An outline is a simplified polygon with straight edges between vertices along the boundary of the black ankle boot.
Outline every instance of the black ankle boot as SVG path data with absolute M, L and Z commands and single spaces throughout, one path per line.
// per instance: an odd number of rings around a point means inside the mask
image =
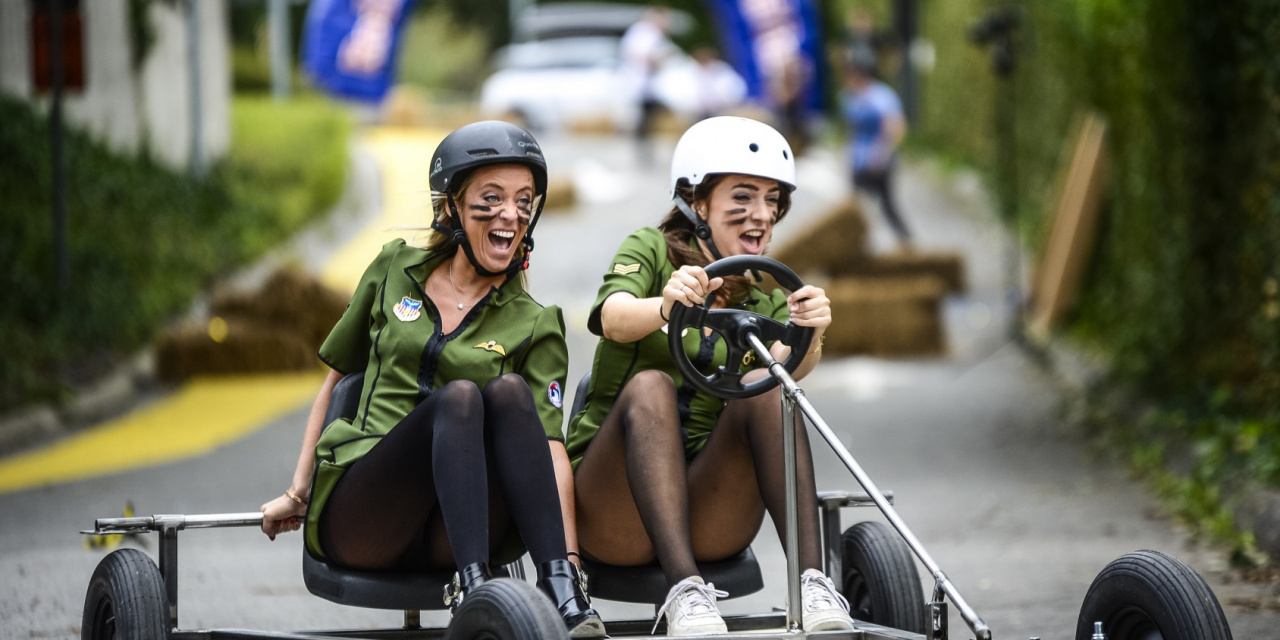
M 600 638 L 605 636 L 605 629 L 598 613 L 591 608 L 579 578 L 577 567 L 566 560 L 552 560 L 537 566 L 538 577 L 537 588 L 548 595 L 559 611 L 571 636 L 575 638 Z
M 464 567 L 455 575 L 453 583 L 445 588 L 444 604 L 452 610 L 464 599 L 466 594 L 493 578 L 487 563 L 480 562 L 470 564 Z

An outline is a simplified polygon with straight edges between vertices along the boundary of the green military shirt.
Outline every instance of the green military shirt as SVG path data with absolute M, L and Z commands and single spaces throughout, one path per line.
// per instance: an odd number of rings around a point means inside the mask
M 567 451 L 575 467 L 611 409 L 616 398 L 627 382 L 639 372 L 647 370 L 661 370 L 670 375 L 677 385 L 677 406 L 685 439 L 686 454 L 691 457 L 701 450 L 725 405 L 725 400 L 697 391 L 685 381 L 671 359 L 665 326 L 633 343 L 620 343 L 603 337 L 600 315 L 604 300 L 616 292 L 629 292 L 637 298 L 659 297 L 670 276 L 677 268 L 670 260 L 665 239 L 661 231 L 655 228 L 643 228 L 630 235 L 623 243 L 607 269 L 589 320 L 589 330 L 600 337 L 593 362 L 591 380 L 582 411 L 571 417 L 568 429 Z M 724 364 L 726 357 L 725 342 L 716 334 L 705 337 L 695 330 L 686 330 L 684 341 L 686 354 L 697 369 L 708 372 Z M 747 300 L 737 306 L 785 322 L 790 319 L 785 293 L 779 290 L 767 295 L 754 286 Z
M 339 419 L 326 426 L 316 447 L 317 467 L 307 520 L 307 543 L 312 552 L 321 556 L 317 525 L 320 512 L 341 475 L 434 390 L 454 380 L 470 380 L 482 388 L 492 379 L 506 373 L 520 374 L 530 387 L 547 438 L 563 441 L 563 386 L 567 372 L 567 352 L 562 314 L 557 306 L 542 307 L 525 292 L 519 277 L 512 277 L 490 291 L 469 311 L 456 330 L 443 334 L 438 312 L 422 288 L 432 270 L 452 256 L 452 251 L 431 253 L 396 240 L 388 243 L 366 270 L 347 309 L 319 350 L 320 359 L 340 373 L 366 372 L 359 408 L 354 420 Z

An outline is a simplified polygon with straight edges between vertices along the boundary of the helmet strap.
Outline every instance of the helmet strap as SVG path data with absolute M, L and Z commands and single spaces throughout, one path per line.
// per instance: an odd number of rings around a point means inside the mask
M 532 231 L 542 211 L 542 201 L 532 219 L 523 239 L 525 250 L 523 258 L 516 257 L 503 271 L 490 271 L 479 263 L 474 254 L 462 225 L 461 218 L 451 194 L 446 194 L 447 205 L 452 216 L 458 225 L 457 229 L 451 229 L 440 224 L 438 220 L 433 220 L 431 227 L 435 230 L 449 236 L 449 242 L 460 247 L 470 263 L 479 275 L 486 277 L 509 276 L 528 268 L 529 260 L 534 244 L 532 237 Z
M 684 214 L 694 226 L 694 230 L 695 236 L 704 241 L 711 254 L 713 261 L 723 259 L 713 240 L 711 231 L 705 220 L 694 211 L 684 199 L 677 195 L 673 197 L 673 205 Z

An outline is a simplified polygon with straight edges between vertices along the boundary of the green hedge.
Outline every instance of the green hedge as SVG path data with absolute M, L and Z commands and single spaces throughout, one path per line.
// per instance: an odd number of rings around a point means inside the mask
M 1280 174 L 1280 19 L 1274 0 L 1164 2 L 1160 0 L 1079 0 L 1049 3 L 1027 1 L 1016 3 L 1025 17 L 1015 86 L 1019 177 L 1018 218 L 1029 246 L 1040 246 L 1063 150 L 1075 115 L 1086 108 L 1101 113 L 1109 122 L 1110 189 L 1090 269 L 1068 332 L 1079 341 L 1110 355 L 1115 369 L 1111 382 L 1158 401 L 1149 421 L 1163 438 L 1192 453 L 1194 475 L 1208 488 L 1247 468 L 1251 479 L 1277 485 L 1280 460 Z M 996 91 L 986 53 L 966 40 L 965 28 L 992 9 L 1009 3 L 986 0 L 950 0 L 924 3 L 924 35 L 937 46 L 938 67 L 924 79 L 923 117 L 914 133 L 929 146 L 994 171 L 992 113 Z
M 314 98 L 279 108 L 255 101 L 237 101 L 233 110 L 234 134 L 231 154 L 201 183 L 144 157 L 127 158 L 80 134 L 69 132 L 66 138 L 66 196 L 70 287 L 61 293 L 55 286 L 49 135 L 46 119 L 21 102 L 0 96 L 0 221 L 0 263 L 6 267 L 6 283 L 0 300 L 0 408 L 62 398 L 70 386 L 90 379 L 152 339 L 163 321 L 185 310 L 198 292 L 218 276 L 260 254 L 337 200 L 343 183 L 349 125 L 344 114 Z
M 1072 330 L 1114 354 L 1118 371 L 1153 393 L 1211 393 L 1224 383 L 1236 390 L 1231 407 L 1248 411 L 1280 412 L 1280 327 L 1276 280 L 1280 274 L 1280 102 L 1280 60 L 1273 45 L 1280 40 L 1280 14 L 1271 0 L 1171 3 L 1154 0 L 1079 0 L 1059 3 L 1024 2 L 1016 92 L 1020 216 L 1030 244 L 1038 245 L 1062 155 L 1074 115 L 1084 109 L 1099 111 L 1110 122 L 1111 188 L 1093 263 Z M 993 168 L 992 110 L 996 92 L 985 51 L 965 40 L 966 26 L 1002 3 L 980 0 L 926 3 L 924 33 L 938 47 L 938 66 L 924 81 L 923 117 L 916 133 L 932 146 L 984 167 Z

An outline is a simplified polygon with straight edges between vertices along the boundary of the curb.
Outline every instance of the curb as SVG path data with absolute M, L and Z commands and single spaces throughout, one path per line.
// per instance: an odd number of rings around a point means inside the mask
M 1102 359 L 1082 353 L 1059 339 L 1051 338 L 1041 344 L 1025 344 L 1024 348 L 1070 395 L 1065 398 L 1075 412 L 1087 401 L 1086 393 L 1104 382 L 1109 368 Z M 1252 533 L 1256 548 L 1267 555 L 1272 562 L 1280 562 L 1280 490 L 1251 484 L 1235 488 L 1228 492 L 1232 497 L 1229 503 L 1237 530 Z
M 19 408 L 0 416 L 0 457 L 5 456 L 61 438 L 93 424 L 122 415 L 138 405 L 145 390 L 154 387 L 154 369 L 150 349 L 136 355 L 93 383 L 77 390 L 72 398 L 61 406 L 46 403 Z

